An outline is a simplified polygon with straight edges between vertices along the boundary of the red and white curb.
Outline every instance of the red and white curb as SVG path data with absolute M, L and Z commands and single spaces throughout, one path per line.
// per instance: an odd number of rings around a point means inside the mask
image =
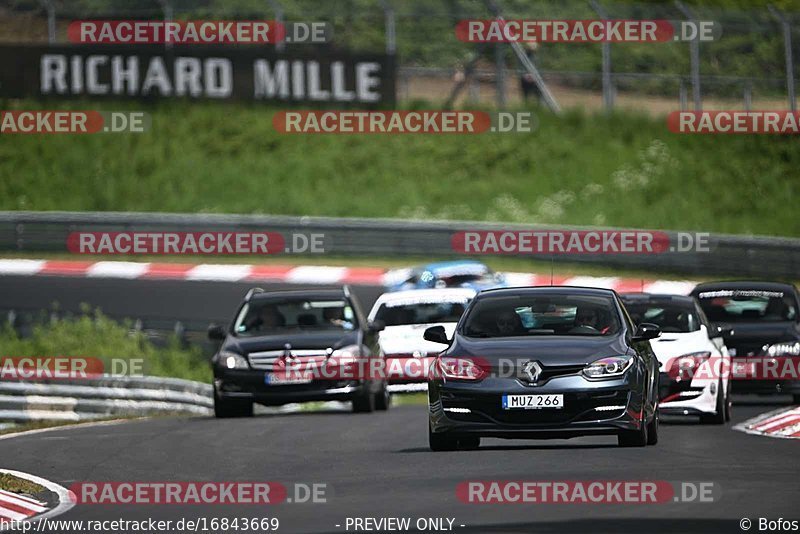
M 779 438 L 794 439 L 800 439 L 800 407 L 793 407 L 776 410 L 756 417 L 734 426 L 734 429 L 750 434 Z
M 54 506 L 28 497 L 0 490 L 0 531 L 16 526 L 20 521 L 36 521 L 62 514 L 72 508 L 75 500 L 68 490 L 57 484 L 37 476 L 13 470 L 0 469 L 0 473 L 8 474 L 26 480 L 44 487 L 58 497 L 58 501 Z
M 192 281 L 273 282 L 312 284 L 390 285 L 403 280 L 411 269 L 388 269 L 369 267 L 303 266 L 279 265 L 146 263 L 117 261 L 103 261 L 99 262 L 13 259 L 0 260 L 0 275 L 29 276 L 69 276 L 91 278 L 183 280 Z M 609 288 L 621 292 L 640 292 L 678 294 L 688 294 L 696 284 L 686 280 L 648 280 L 613 277 L 598 277 L 584 276 L 568 277 L 545 274 L 506 272 L 505 277 L 511 286 L 553 285 L 567 285 Z
M 3 522 L 22 521 L 48 510 L 46 503 L 0 489 L 0 526 Z

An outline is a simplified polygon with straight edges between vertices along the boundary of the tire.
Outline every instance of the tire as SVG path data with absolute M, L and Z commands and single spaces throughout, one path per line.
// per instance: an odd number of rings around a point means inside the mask
M 455 451 L 458 447 L 458 441 L 457 437 L 446 433 L 433 433 L 429 427 L 428 432 L 429 446 L 431 450 L 436 452 L 449 451 Z
M 383 385 L 380 392 L 375 396 L 375 408 L 379 411 L 386 411 L 390 408 L 391 404 L 391 393 L 387 390 L 389 389 L 385 381 Z
M 368 391 L 365 385 L 365 392 L 352 400 L 352 409 L 353 413 L 369 413 L 374 411 L 376 407 L 376 395 Z
M 621 447 L 645 447 L 648 443 L 648 426 L 645 421 L 645 416 L 643 412 L 639 430 L 627 430 L 621 431 L 618 435 L 618 445 Z
M 219 398 L 215 387 L 214 394 L 214 413 L 217 418 L 228 418 L 253 417 L 253 402 L 245 399 L 225 399 Z
M 659 420 L 659 413 L 657 407 L 651 421 L 647 426 L 647 445 L 656 445 L 658 442 Z
M 725 413 L 726 409 L 725 405 L 727 401 L 722 387 L 722 383 L 720 379 L 717 388 L 718 393 L 716 398 L 715 413 L 713 414 L 701 415 L 700 420 L 701 424 L 706 424 L 721 425 L 725 423 L 726 419 Z
M 731 387 L 731 383 L 730 378 L 726 390 L 725 413 L 725 421 L 730 423 L 732 416 L 732 410 Z

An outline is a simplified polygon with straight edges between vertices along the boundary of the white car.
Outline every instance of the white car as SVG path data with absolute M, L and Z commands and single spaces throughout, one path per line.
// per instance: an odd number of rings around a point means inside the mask
M 379 336 L 379 343 L 386 360 L 391 391 L 425 391 L 427 387 L 427 374 L 434 359 L 443 349 L 442 345 L 423 339 L 423 332 L 431 326 L 443 326 L 448 336 L 452 336 L 456 325 L 467 305 L 476 294 L 475 290 L 467 288 L 442 288 L 388 292 L 378 298 L 368 316 L 370 321 L 382 321 L 385 325 Z
M 681 415 L 699 415 L 702 423 L 723 424 L 731 418 L 730 384 L 731 358 L 722 338 L 723 330 L 710 324 L 696 300 L 689 296 L 636 293 L 620 295 L 635 324 L 642 322 L 657 324 L 663 333 L 659 338 L 651 340 L 651 345 L 661 365 L 659 413 Z

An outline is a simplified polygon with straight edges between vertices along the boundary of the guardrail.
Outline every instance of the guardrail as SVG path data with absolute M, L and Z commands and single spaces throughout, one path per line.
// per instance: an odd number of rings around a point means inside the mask
M 44 380 L 30 381 L 0 380 L 0 421 L 26 422 L 31 421 L 81 421 L 116 416 L 142 416 L 163 413 L 182 413 L 198 415 L 210 415 L 213 407 L 212 388 L 209 384 L 174 378 L 148 377 L 105 376 L 96 378 L 65 380 Z
M 341 256 L 374 256 L 459 257 L 450 244 L 454 233 L 466 230 L 580 230 L 586 228 L 457 221 L 424 222 L 407 220 L 237 215 L 97 212 L 21 212 L 0 212 L 0 251 L 53 252 L 67 252 L 67 237 L 72 232 L 134 231 L 147 232 L 182 231 L 271 231 L 285 233 L 322 233 L 325 253 Z M 708 241 L 710 252 L 667 252 L 656 254 L 573 254 L 537 255 L 532 258 L 562 262 L 588 264 L 698 275 L 726 275 L 797 278 L 800 273 L 800 239 L 775 237 L 711 234 Z M 678 232 L 666 232 L 674 242 Z

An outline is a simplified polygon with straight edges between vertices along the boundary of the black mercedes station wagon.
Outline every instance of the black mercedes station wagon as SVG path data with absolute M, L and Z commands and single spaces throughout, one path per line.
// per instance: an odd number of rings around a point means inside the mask
M 320 289 L 265 292 L 260 289 L 249 290 L 229 329 L 212 325 L 209 329 L 209 338 L 222 342 L 212 361 L 215 415 L 219 417 L 251 416 L 254 403 L 272 406 L 298 402 L 334 400 L 351 401 L 354 412 L 368 412 L 388 409 L 390 400 L 385 381 L 378 375 L 356 372 L 347 373 L 345 368 L 369 369 L 372 359 L 382 358 L 376 336 L 383 326 L 380 322 L 368 323 L 358 303 L 345 287 L 340 289 Z M 303 369 L 323 370 L 315 373 L 299 372 Z M 287 372 L 293 366 L 298 372 Z
M 449 340 L 441 327 L 432 327 L 425 331 L 425 339 L 449 345 L 435 361 L 429 382 L 429 445 L 435 451 L 479 447 L 481 437 L 510 438 L 568 438 L 584 435 L 617 435 L 620 446 L 642 446 L 656 444 L 658 437 L 658 389 L 659 365 L 649 341 L 661 335 L 658 326 L 644 323 L 635 328 L 616 292 L 604 289 L 569 287 L 535 287 L 488 290 L 479 293 L 468 307 L 456 328 L 453 339 Z

